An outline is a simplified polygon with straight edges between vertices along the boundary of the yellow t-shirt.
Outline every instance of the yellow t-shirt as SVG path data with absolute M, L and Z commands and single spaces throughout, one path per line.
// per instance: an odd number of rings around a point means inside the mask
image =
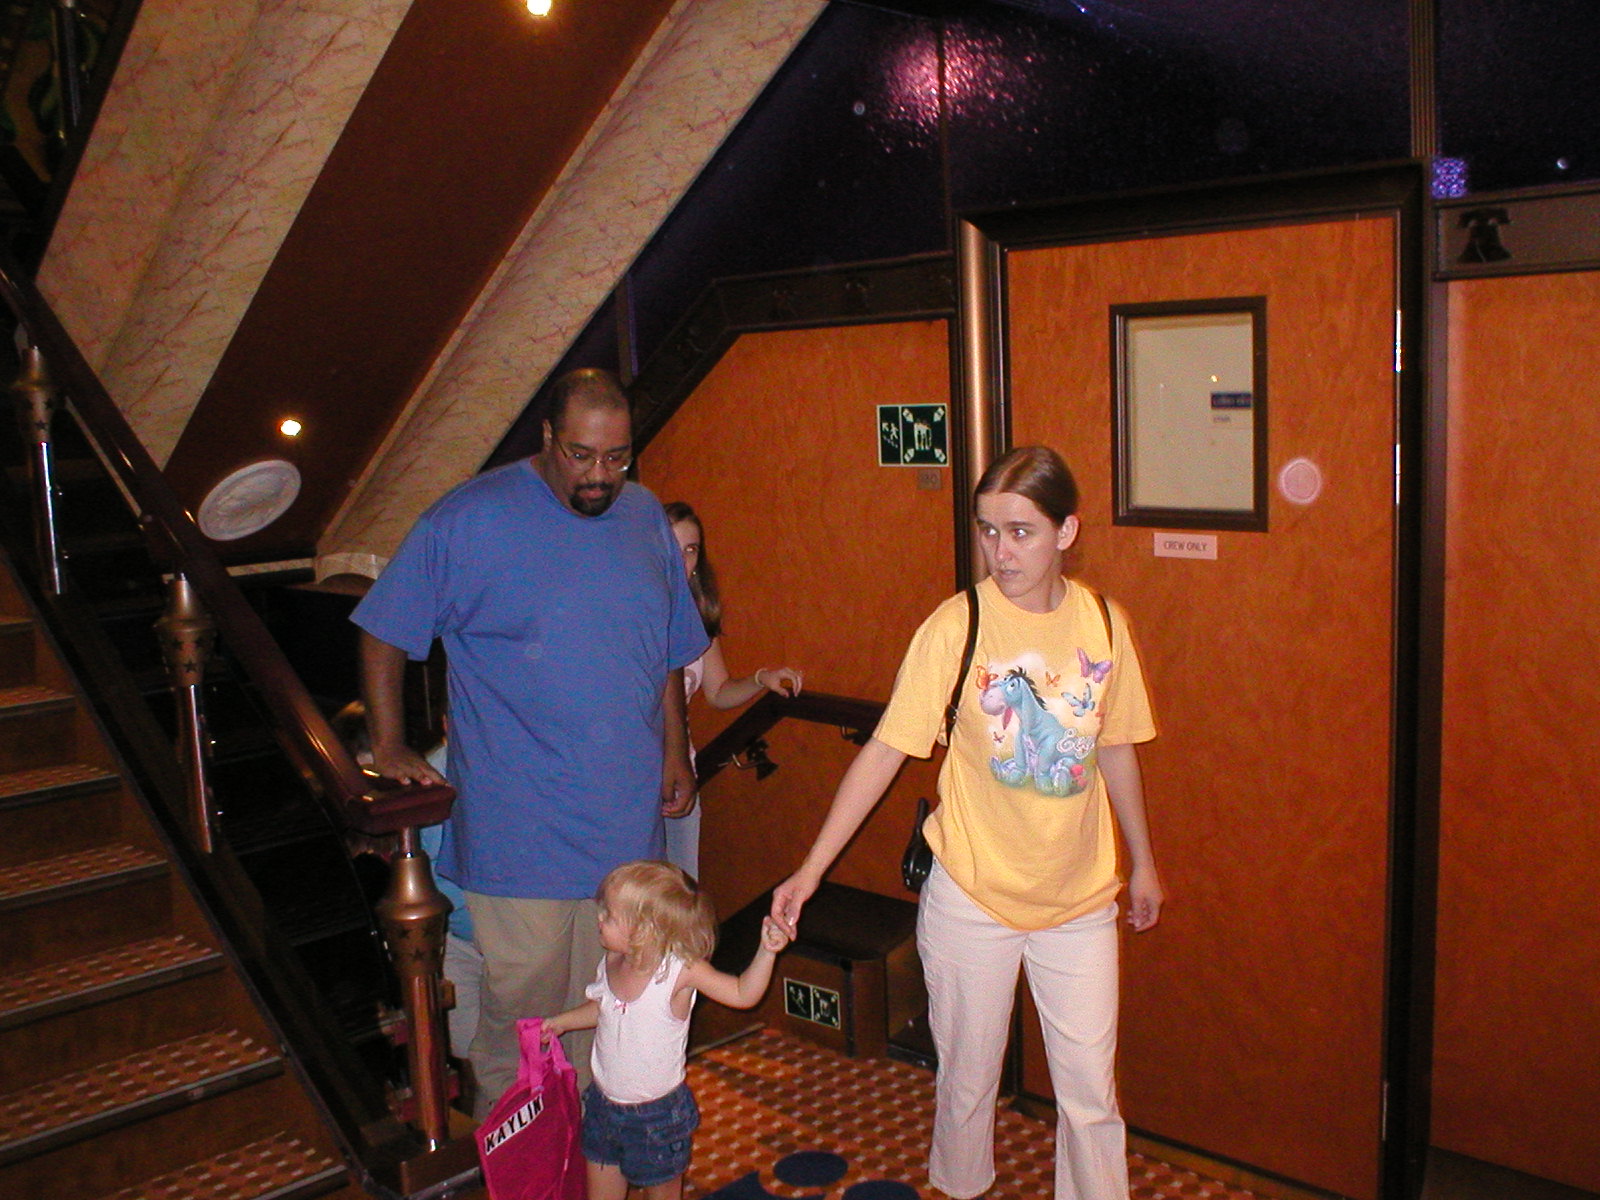
M 1090 590 L 1068 580 L 1066 597 L 1055 611 L 1041 615 L 1018 608 L 988 578 L 979 584 L 979 632 L 968 682 L 964 685 L 949 749 L 939 775 L 940 804 L 928 820 L 925 834 L 942 866 L 975 903 L 1000 923 L 1023 931 L 1053 927 L 1109 903 L 1119 890 L 1115 820 L 1097 764 L 1097 746 L 1147 741 L 1156 735 L 1139 662 L 1121 611 L 1113 604 L 1114 656 L 1098 602 Z M 911 757 L 927 757 L 939 737 L 966 638 L 968 604 L 964 592 L 945 600 L 914 634 L 875 737 Z

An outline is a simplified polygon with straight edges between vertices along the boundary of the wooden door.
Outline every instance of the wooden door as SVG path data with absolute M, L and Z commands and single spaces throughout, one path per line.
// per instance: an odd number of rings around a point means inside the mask
M 1081 575 L 1122 602 L 1132 617 L 1161 733 L 1142 753 L 1157 853 L 1170 901 L 1158 930 L 1126 939 L 1120 1076 L 1124 1108 L 1135 1130 L 1345 1196 L 1377 1195 L 1380 1155 L 1395 533 L 1395 218 L 1384 215 L 1250 229 L 1010 251 L 1006 259 L 1012 443 L 1052 443 L 1074 467 L 1082 493 Z M 1156 557 L 1152 528 L 1113 525 L 1108 313 L 1110 305 L 1253 295 L 1267 296 L 1269 479 L 1292 459 L 1311 459 L 1325 483 L 1314 503 L 1293 505 L 1272 487 L 1267 532 L 1217 532 L 1215 560 Z M 1049 1094 L 1035 1054 L 1025 1053 L 1025 1086 Z

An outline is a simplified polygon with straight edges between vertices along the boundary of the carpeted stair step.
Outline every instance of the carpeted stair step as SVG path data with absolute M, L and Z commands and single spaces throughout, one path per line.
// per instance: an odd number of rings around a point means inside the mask
M 54 801 L 93 792 L 111 790 L 118 786 L 119 778 L 115 773 L 100 767 L 81 763 L 68 763 L 59 765 L 0 772 L 0 809 Z
M 0 765 L 9 770 L 19 770 L 59 764 L 77 758 L 73 725 L 77 703 L 73 695 L 35 684 L 19 684 L 0 688 Z
M 222 954 L 177 932 L 42 966 L 0 979 L 0 1031 L 143 991 L 148 991 L 222 967 Z
M 16 865 L 0 874 L 0 912 L 104 890 L 128 883 L 160 877 L 168 872 L 168 864 L 160 855 L 128 845 L 109 845 Z
M 122 786 L 117 774 L 95 765 L 73 762 L 0 773 L 0 873 L 33 860 L 64 855 L 121 839 Z
M 303 1200 L 327 1194 L 345 1181 L 347 1173 L 343 1165 L 300 1139 L 282 1133 L 191 1164 L 105 1196 L 99 1200 Z
M 29 1157 L 265 1079 L 282 1072 L 282 1062 L 276 1055 L 244 1034 L 230 1030 L 203 1033 L 79 1070 L 0 1096 L 0 1165 Z
M 33 682 L 35 676 L 36 656 L 34 641 L 34 623 L 30 618 L 0 614 L 0 688 Z
M 71 695 L 35 684 L 19 684 L 0 689 L 0 719 L 14 719 L 48 712 L 69 711 L 75 706 L 75 700 Z

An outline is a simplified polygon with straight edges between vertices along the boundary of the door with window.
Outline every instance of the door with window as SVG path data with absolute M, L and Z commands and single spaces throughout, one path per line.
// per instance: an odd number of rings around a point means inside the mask
M 1004 335 L 1012 444 L 1049 443 L 1071 464 L 1083 494 L 1076 571 L 1128 609 L 1161 731 L 1141 753 L 1156 849 L 1170 902 L 1156 931 L 1125 938 L 1120 1081 L 1125 1112 L 1134 1131 L 1345 1196 L 1371 1198 L 1379 1191 L 1383 1094 L 1396 544 L 1396 214 L 1379 211 L 1270 225 L 1082 243 L 1013 247 L 1005 252 Z M 1232 297 L 1264 297 L 1265 395 L 1219 380 L 1222 400 L 1190 412 L 1197 447 L 1244 409 L 1264 426 L 1265 528 L 1190 528 L 1114 522 L 1113 308 Z M 1029 1023 L 1023 1051 L 1023 1088 L 1048 1097 L 1042 1052 Z

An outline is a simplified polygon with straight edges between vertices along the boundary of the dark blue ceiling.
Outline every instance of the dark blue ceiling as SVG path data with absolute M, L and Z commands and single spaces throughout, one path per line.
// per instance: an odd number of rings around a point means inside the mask
M 647 361 L 698 296 L 718 278 L 947 251 L 955 214 L 1136 189 L 1397 160 L 1411 155 L 1410 4 L 1402 0 L 926 0 L 834 0 L 639 257 L 628 277 L 632 369 Z M 1592 0 L 1438 0 L 1437 102 L 1440 148 L 1475 191 L 1600 177 L 1600 78 L 1592 59 L 1600 40 L 1600 4 Z M 608 305 L 559 366 L 620 366 L 615 305 Z M 537 398 L 492 457 L 499 463 L 537 448 Z

